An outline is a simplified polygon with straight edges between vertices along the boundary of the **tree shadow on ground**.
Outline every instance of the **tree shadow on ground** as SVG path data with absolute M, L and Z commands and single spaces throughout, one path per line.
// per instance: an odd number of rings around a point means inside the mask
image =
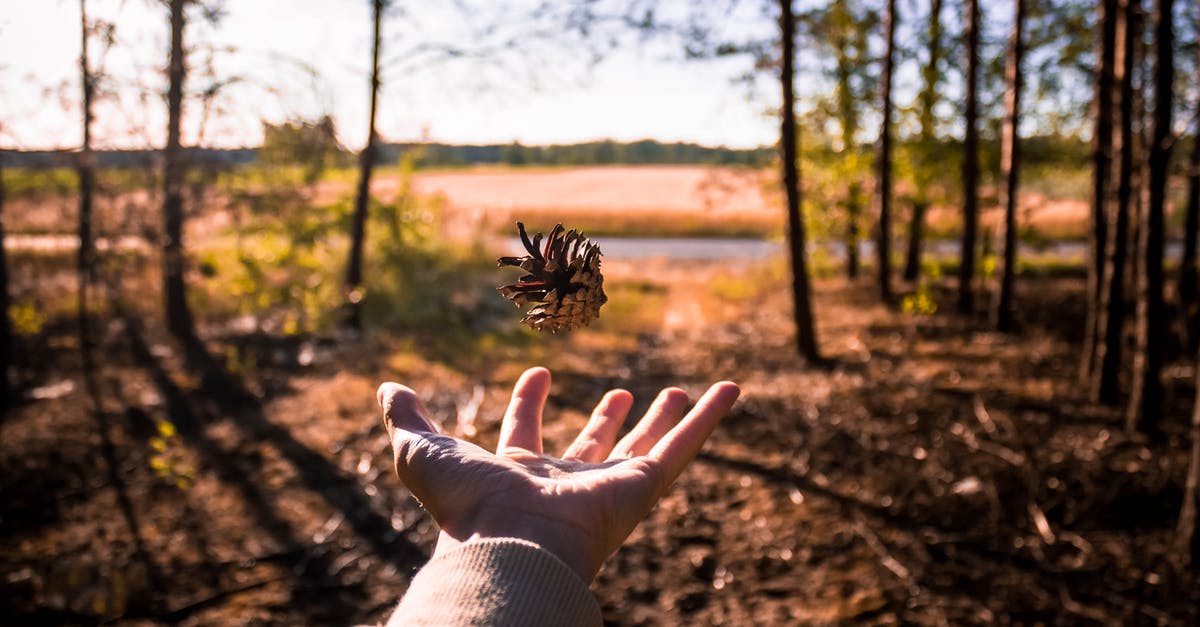
M 280 547 L 276 555 L 301 579 L 292 596 L 298 608 L 312 623 L 357 617 L 365 620 L 364 593 L 357 584 L 348 586 L 338 579 L 337 553 L 346 553 L 348 547 L 310 541 L 280 514 L 263 486 L 253 478 L 265 476 L 261 456 L 240 454 L 237 448 L 228 450 L 206 434 L 206 427 L 223 420 L 236 428 L 247 442 L 268 442 L 290 463 L 302 485 L 343 516 L 357 539 L 353 543 L 369 545 L 372 554 L 394 566 L 400 572 L 409 572 L 427 561 L 425 552 L 393 527 L 390 519 L 379 512 L 356 479 L 345 474 L 332 461 L 295 439 L 289 431 L 268 419 L 259 400 L 197 342 L 185 345 L 187 368 L 198 374 L 202 384 L 195 390 L 184 389 L 173 379 L 171 367 L 149 347 L 141 321 L 120 308 L 129 350 L 135 361 L 148 371 L 166 404 L 168 414 L 185 441 L 202 455 L 223 483 L 237 490 L 259 527 L 270 533 Z M 216 600 L 211 598 L 170 612 L 170 620 L 179 620 Z M 319 595 L 303 594 L 304 589 L 324 591 Z

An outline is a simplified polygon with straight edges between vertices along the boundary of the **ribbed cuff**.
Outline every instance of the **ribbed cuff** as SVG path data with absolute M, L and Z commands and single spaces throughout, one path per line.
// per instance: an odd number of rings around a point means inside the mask
M 388 623 L 388 627 L 416 625 L 486 625 L 493 626 L 558 625 L 569 626 L 602 624 L 600 609 L 587 584 L 562 561 L 536 544 L 519 539 L 494 538 L 467 542 L 433 559 L 419 571 Z

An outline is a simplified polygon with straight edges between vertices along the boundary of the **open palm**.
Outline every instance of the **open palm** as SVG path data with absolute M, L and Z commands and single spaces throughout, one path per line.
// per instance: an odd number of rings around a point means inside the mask
M 740 392 L 733 382 L 714 384 L 685 417 L 688 395 L 676 387 L 663 390 L 635 427 L 618 442 L 617 436 L 633 403 L 633 396 L 625 390 L 610 390 L 598 404 L 586 426 L 559 459 L 542 453 L 541 418 L 550 387 L 550 373 L 542 367 L 527 370 L 516 384 L 502 426 L 496 454 L 471 443 L 438 433 L 426 416 L 426 411 L 413 390 L 395 383 L 382 384 L 378 395 L 394 450 L 396 470 L 401 479 L 441 526 L 438 553 L 474 538 L 519 538 L 534 542 L 557 556 L 589 582 L 609 555 L 616 550 L 698 452 L 718 421 L 727 413 Z

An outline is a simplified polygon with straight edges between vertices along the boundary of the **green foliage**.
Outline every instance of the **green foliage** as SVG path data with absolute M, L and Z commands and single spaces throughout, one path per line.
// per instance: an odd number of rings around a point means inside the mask
M 252 212 L 253 226 L 238 228 L 232 235 L 201 253 L 201 267 L 210 302 L 227 313 L 255 315 L 266 329 L 287 334 L 327 331 L 332 323 L 331 312 L 341 301 L 337 270 L 344 262 L 345 245 L 342 239 L 347 212 L 344 207 L 316 208 L 298 201 L 296 206 L 280 203 L 281 213 L 266 212 L 265 207 L 278 206 L 273 202 L 258 206 L 259 211 Z
M 72 195 L 78 191 L 79 174 L 73 167 L 5 167 L 3 173 L 3 182 L 8 199 L 40 201 L 50 198 Z M 102 193 L 117 193 L 145 189 L 155 181 L 154 173 L 135 168 L 101 168 L 96 171 L 97 178 L 96 182 L 98 191 Z
M 414 158 L 409 157 L 400 165 L 400 188 L 391 202 L 372 199 L 369 209 L 362 292 L 362 314 L 365 328 L 372 332 L 383 330 L 420 335 L 424 349 L 447 357 L 471 355 L 483 337 L 494 345 L 521 340 L 512 310 L 495 293 L 495 256 L 478 242 L 452 243 L 444 241 L 441 202 L 416 197 L 409 189 Z M 253 194 L 242 193 L 238 225 L 200 254 L 200 267 L 209 306 L 226 315 L 252 315 L 261 330 L 286 335 L 328 332 L 339 322 L 352 202 L 348 195 L 327 206 L 316 206 L 289 185 L 276 183 Z M 232 370 L 254 369 L 255 364 L 233 352 L 226 357 Z
M 190 487 L 194 480 L 195 472 L 184 459 L 185 449 L 182 445 L 181 439 L 174 424 L 166 420 L 159 420 L 156 426 L 156 434 L 150 438 L 148 443 L 152 453 L 149 459 L 149 465 L 155 475 L 168 481 L 173 485 L 181 490 L 185 490 Z
M 32 301 L 10 303 L 8 314 L 12 325 L 13 333 L 30 336 L 40 333 L 47 321 L 47 317 L 38 307 L 36 302 Z
M 327 168 L 335 165 L 341 153 L 333 120 L 328 114 L 316 120 L 297 120 L 274 124 L 263 121 L 263 142 L 258 154 L 258 164 L 268 167 L 297 166 L 305 184 L 312 184 L 318 181 Z
M 921 273 L 916 288 L 913 293 L 907 295 L 902 299 L 901 308 L 906 313 L 921 315 L 931 315 L 936 313 L 938 309 L 937 303 L 934 299 L 931 286 L 939 281 L 942 276 L 941 265 L 931 262 L 924 262 L 922 266 Z
M 21 168 L 5 167 L 3 173 L 3 183 L 7 196 L 12 199 L 39 199 L 76 193 L 78 186 L 78 175 L 73 169 L 64 167 L 46 168 Z

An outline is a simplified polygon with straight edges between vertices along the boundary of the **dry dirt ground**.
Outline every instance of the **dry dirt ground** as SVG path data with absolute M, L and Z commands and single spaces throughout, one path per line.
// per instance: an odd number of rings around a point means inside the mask
M 50 320 L 41 332 L 21 338 L 24 398 L 0 423 L 0 610 L 4 624 L 372 624 L 384 618 L 430 550 L 436 528 L 394 476 L 373 396 L 378 381 L 394 378 L 418 389 L 448 431 L 471 431 L 484 446 L 494 442 L 509 388 L 524 366 L 542 362 L 555 373 L 546 427 L 547 450 L 562 450 L 605 390 L 624 385 L 638 398 L 635 416 L 665 385 L 680 385 L 695 395 L 717 378 L 738 380 L 745 394 L 700 457 L 600 574 L 593 587 L 609 624 L 1195 624 L 1200 618 L 1200 580 L 1173 567 L 1168 550 L 1184 474 L 1182 425 L 1191 402 L 1190 367 L 1173 367 L 1165 439 L 1152 442 L 1123 434 L 1118 412 L 1086 404 L 1075 381 L 1082 281 L 1046 278 L 1023 286 L 1023 332 L 1010 336 L 988 332 L 980 321 L 899 313 L 876 304 L 868 285 L 818 281 L 816 309 L 827 366 L 805 365 L 795 357 L 784 274 L 775 266 L 685 266 L 650 263 L 606 268 L 611 284 L 637 280 L 647 307 L 607 326 L 457 360 L 431 357 L 420 335 L 372 334 L 360 339 L 242 336 L 205 326 L 205 350 L 186 350 L 164 334 L 145 275 L 132 271 L 98 301 L 92 368 L 86 369 L 72 320 Z M 40 257 L 20 257 L 12 270 L 23 296 L 70 289 L 70 281 Z

